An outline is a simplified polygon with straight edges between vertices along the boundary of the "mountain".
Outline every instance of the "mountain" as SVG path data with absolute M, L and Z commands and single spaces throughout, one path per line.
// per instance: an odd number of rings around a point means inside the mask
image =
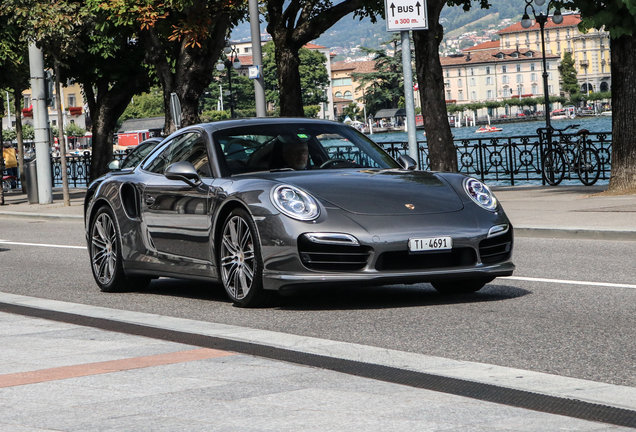
M 492 4 L 489 9 L 479 9 L 474 1 L 471 11 L 465 12 L 462 7 L 445 7 L 441 13 L 440 20 L 444 27 L 446 35 L 460 34 L 464 32 L 485 30 L 490 24 L 497 24 L 506 19 L 519 19 L 523 13 L 526 4 L 525 0 L 491 0 Z M 385 20 L 379 19 L 374 25 L 367 17 L 361 20 L 353 18 L 353 13 L 343 18 L 315 41 L 313 41 L 317 44 L 332 48 L 339 47 L 348 50 L 359 45 L 371 48 L 378 48 L 381 42 L 391 39 L 391 34 L 386 29 Z M 237 41 L 250 39 L 249 23 L 240 24 L 232 33 L 232 40 Z M 260 28 L 264 31 L 267 23 L 262 23 Z

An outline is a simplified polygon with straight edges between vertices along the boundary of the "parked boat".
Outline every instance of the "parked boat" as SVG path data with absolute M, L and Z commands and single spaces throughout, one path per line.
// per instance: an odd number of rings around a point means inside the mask
M 504 129 L 498 127 L 487 125 L 489 126 L 483 126 L 479 128 L 474 132 L 476 133 L 483 133 L 496 132 L 500 132 Z

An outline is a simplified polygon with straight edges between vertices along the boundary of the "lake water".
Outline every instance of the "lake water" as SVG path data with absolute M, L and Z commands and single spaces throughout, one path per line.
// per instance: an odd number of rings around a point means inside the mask
M 522 122 L 495 124 L 503 129 L 501 132 L 485 133 L 475 133 L 479 126 L 460 127 L 450 128 L 455 140 L 456 139 L 498 137 L 512 137 L 528 135 L 537 136 L 536 128 L 545 127 L 545 117 L 541 120 Z M 611 132 L 612 128 L 612 118 L 609 116 L 593 116 L 588 117 L 579 117 L 574 119 L 562 120 L 551 120 L 552 127 L 561 129 L 572 124 L 576 124 L 580 125 L 576 130 L 586 128 L 592 133 L 605 132 Z M 389 142 L 408 142 L 408 137 L 406 132 L 393 132 L 369 135 L 368 136 L 374 141 L 378 143 Z M 418 141 L 427 141 L 423 130 L 417 130 L 416 136 Z

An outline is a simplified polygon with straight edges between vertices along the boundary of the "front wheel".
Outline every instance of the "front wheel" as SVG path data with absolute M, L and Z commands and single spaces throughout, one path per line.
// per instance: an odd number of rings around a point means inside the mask
M 589 186 L 594 185 L 600 176 L 601 164 L 598 153 L 595 149 L 587 148 L 581 151 L 578 163 L 577 170 L 579 178 L 584 185 Z
M 549 185 L 554 186 L 558 185 L 563 179 L 565 175 L 565 160 L 563 154 L 556 149 L 551 149 L 544 154 L 543 163 L 543 176 L 545 180 Z
M 432 285 L 439 293 L 451 295 L 472 293 L 478 291 L 484 287 L 491 280 L 467 280 L 463 281 L 445 281 L 431 282 Z
M 262 271 L 263 267 L 260 243 L 255 225 L 249 214 L 241 208 L 237 208 L 230 213 L 223 225 L 220 247 L 219 266 L 223 285 L 229 297 L 236 306 L 243 307 L 256 307 L 265 305 L 271 294 L 263 289 Z
M 89 252 L 91 260 L 91 269 L 96 282 L 103 292 L 119 292 L 143 289 L 149 284 L 151 278 L 127 278 L 123 269 L 121 250 L 121 240 L 114 214 L 108 206 L 102 206 L 91 220 L 90 231 L 91 239 L 89 247 Z

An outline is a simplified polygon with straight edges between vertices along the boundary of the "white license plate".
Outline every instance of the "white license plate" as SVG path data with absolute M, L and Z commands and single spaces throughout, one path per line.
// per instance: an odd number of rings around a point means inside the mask
M 452 249 L 452 237 L 448 236 L 442 236 L 444 237 L 420 238 L 410 238 L 408 243 L 410 252 L 417 252 L 437 250 L 448 250 Z

